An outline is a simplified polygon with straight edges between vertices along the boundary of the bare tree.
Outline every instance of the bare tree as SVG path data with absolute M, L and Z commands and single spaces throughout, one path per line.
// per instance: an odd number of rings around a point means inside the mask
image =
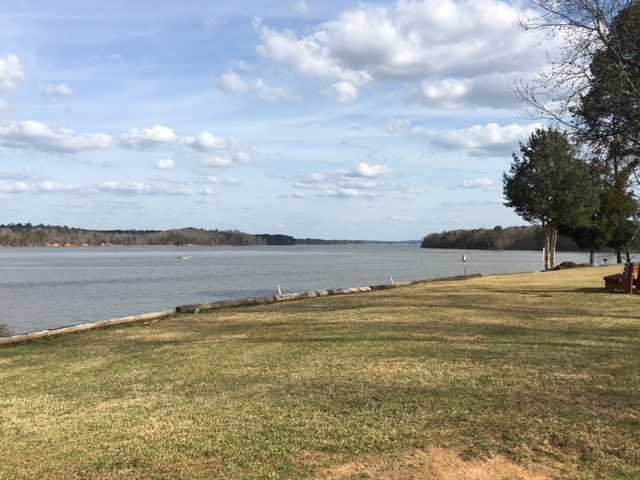
M 593 59 L 598 52 L 604 49 L 619 53 L 620 74 L 636 97 L 640 99 L 639 87 L 627 76 L 623 67 L 625 54 L 613 43 L 609 34 L 612 24 L 620 12 L 633 4 L 635 0 L 529 0 L 530 13 L 527 17 L 520 20 L 520 27 L 525 30 L 543 31 L 545 40 L 559 43 L 559 51 L 549 58 L 549 65 L 531 82 L 519 82 L 515 87 L 516 94 L 529 108 L 529 114 L 533 117 L 552 121 L 574 130 L 580 130 L 580 123 L 570 114 L 579 104 L 582 97 L 590 90 L 593 80 L 591 66 Z

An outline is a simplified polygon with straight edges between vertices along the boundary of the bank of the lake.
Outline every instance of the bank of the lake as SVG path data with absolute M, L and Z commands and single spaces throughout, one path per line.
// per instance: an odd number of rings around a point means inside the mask
M 71 335 L 0 349 L 0 419 L 0 478 L 22 479 L 271 478 L 471 478 L 469 471 L 488 478 L 532 479 L 559 478 L 636 478 L 640 472 L 640 375 L 640 297 L 603 293 L 602 276 L 619 270 L 618 266 L 487 278 L 411 286 L 400 289 L 178 316 L 163 321 Z
M 505 252 L 420 249 L 418 245 L 316 245 L 279 247 L 173 247 L 26 249 L 0 248 L 0 323 L 6 323 L 15 334 L 170 309 L 177 305 L 208 302 L 218 300 L 275 295 L 279 286 L 284 293 L 309 290 L 352 287 L 403 281 L 452 276 L 466 273 L 495 273 L 539 270 L 542 263 L 541 252 Z M 557 259 L 584 262 L 589 257 L 581 253 L 561 253 Z M 467 254 L 468 262 L 463 266 L 461 259 L 463 253 Z

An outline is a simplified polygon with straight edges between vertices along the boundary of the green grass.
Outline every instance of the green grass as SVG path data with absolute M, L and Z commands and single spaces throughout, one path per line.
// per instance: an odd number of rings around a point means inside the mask
M 496 456 L 553 478 L 640 479 L 640 296 L 603 294 L 601 277 L 620 268 L 609 268 L 485 278 L 461 282 L 428 284 L 386 291 L 180 316 L 164 321 L 61 337 L 0 349 L 0 479 L 103 479 L 124 478 L 191 479 L 312 478 L 329 474 L 331 467 L 351 462 L 392 464 L 405 462 L 407 453 L 443 448 L 471 461 Z

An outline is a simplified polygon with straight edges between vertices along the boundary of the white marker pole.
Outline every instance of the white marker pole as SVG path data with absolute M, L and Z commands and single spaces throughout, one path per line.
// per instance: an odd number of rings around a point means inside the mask
M 278 292 L 278 296 L 282 296 L 282 292 L 281 287 L 280 285 L 277 285 Z

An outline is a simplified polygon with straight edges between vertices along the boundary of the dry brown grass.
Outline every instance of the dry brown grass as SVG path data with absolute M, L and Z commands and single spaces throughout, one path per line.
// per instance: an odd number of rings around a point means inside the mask
M 319 480 L 347 480 L 364 479 L 397 480 L 550 480 L 550 477 L 542 473 L 534 473 L 520 466 L 516 465 L 500 456 L 466 461 L 462 459 L 458 453 L 443 448 L 433 448 L 428 451 L 418 450 L 400 456 L 384 457 L 376 456 L 363 458 L 357 461 L 321 470 L 315 477 Z

